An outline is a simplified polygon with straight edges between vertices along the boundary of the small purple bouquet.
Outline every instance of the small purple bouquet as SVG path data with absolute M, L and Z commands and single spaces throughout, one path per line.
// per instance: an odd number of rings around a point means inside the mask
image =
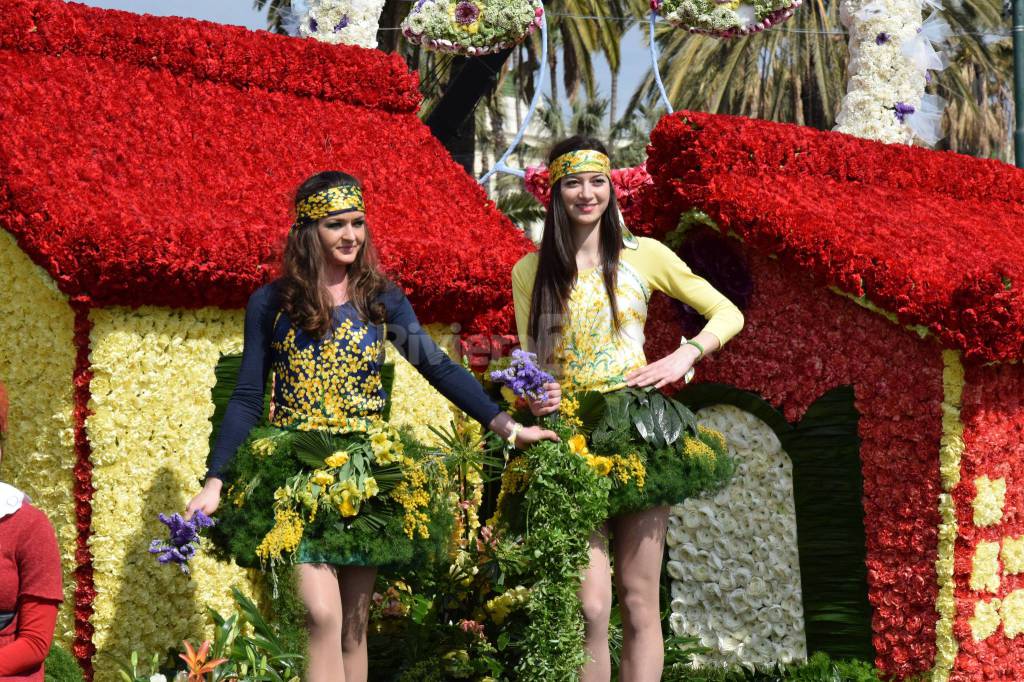
M 505 385 L 518 397 L 536 400 L 544 400 L 547 396 L 543 384 L 554 381 L 553 377 L 541 369 L 536 363 L 536 354 L 517 349 L 512 352 L 512 363 L 505 369 L 491 372 L 490 377 L 492 381 Z
M 217 522 L 200 511 L 196 511 L 191 520 L 185 520 L 180 513 L 174 513 L 169 517 L 162 513 L 158 515 L 159 520 L 168 527 L 170 535 L 167 540 L 154 539 L 151 543 L 148 552 L 157 555 L 158 562 L 162 564 L 174 563 L 179 565 L 184 573 L 189 574 L 188 562 L 196 553 L 201 539 L 200 532 L 204 529 L 212 526 Z

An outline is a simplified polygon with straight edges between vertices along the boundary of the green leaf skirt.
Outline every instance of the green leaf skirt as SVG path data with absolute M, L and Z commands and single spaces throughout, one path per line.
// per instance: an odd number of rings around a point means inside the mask
M 453 510 L 448 493 L 448 475 L 442 459 L 437 454 L 416 441 L 406 430 L 399 434 L 407 456 L 422 463 L 428 477 L 426 488 L 430 493 L 430 504 L 424 509 L 427 538 L 416 532 L 411 538 L 403 527 L 404 507 L 384 491 L 363 503 L 356 517 L 343 517 L 333 506 L 321 505 L 311 520 L 307 517 L 297 549 L 287 559 L 295 563 L 322 563 L 340 566 L 374 566 L 390 572 L 439 560 L 447 555 L 454 521 Z M 312 436 L 322 435 L 324 443 L 366 444 L 366 434 L 335 435 L 324 432 L 288 431 L 266 425 L 256 427 L 237 452 L 225 474 L 226 489 L 215 517 L 217 523 L 207 532 L 215 555 L 233 559 L 243 567 L 265 567 L 255 550 L 275 525 L 275 492 L 297 474 L 312 471 L 308 449 L 301 446 Z M 271 441 L 275 443 L 272 454 L 259 444 Z M 329 447 L 323 455 L 331 455 Z
M 689 498 L 723 487 L 731 477 L 735 467 L 728 453 L 724 437 L 720 433 L 698 425 L 695 415 L 682 403 L 656 390 L 626 388 L 606 393 L 584 393 L 578 395 L 578 416 L 587 439 L 589 456 L 611 458 L 617 463 L 607 474 L 612 481 L 609 497 L 609 512 L 612 517 L 666 505 L 678 504 Z M 622 457 L 635 458 L 633 467 L 618 466 Z M 643 478 L 636 475 L 635 459 L 642 463 Z

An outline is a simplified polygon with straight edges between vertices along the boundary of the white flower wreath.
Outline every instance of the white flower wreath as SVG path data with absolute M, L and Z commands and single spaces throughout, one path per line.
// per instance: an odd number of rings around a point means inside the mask
M 692 33 L 700 33 L 725 38 L 740 36 L 764 30 L 790 17 L 801 4 L 803 0 L 652 0 L 651 7 L 669 23 L 677 28 L 685 29 Z

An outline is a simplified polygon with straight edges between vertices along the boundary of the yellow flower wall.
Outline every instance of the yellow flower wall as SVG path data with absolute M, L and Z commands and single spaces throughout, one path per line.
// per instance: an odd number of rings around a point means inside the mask
M 74 315 L 65 296 L 56 287 L 51 278 L 25 255 L 9 233 L 0 229 L 0 269 L 3 291 L 0 295 L 0 379 L 7 385 L 10 395 L 10 432 L 0 468 L 0 479 L 26 491 L 36 506 L 45 511 L 56 529 L 62 555 L 65 603 L 61 609 L 56 634 L 58 643 L 68 647 L 73 637 L 74 549 L 76 536 L 72 470 L 75 462 L 73 425 Z
M 235 584 L 251 595 L 252 587 L 244 571 L 236 566 L 220 563 L 201 553 L 192 563 L 192 578 L 169 566 L 159 565 L 147 551 L 151 539 L 167 535 L 156 514 L 183 510 L 189 498 L 198 491 L 207 458 L 215 367 L 221 354 L 241 351 L 243 312 L 208 309 L 188 311 L 146 307 L 134 310 L 122 308 L 96 309 L 91 312 L 92 415 L 86 423 L 92 450 L 94 488 L 92 550 L 97 594 L 94 615 L 97 681 L 116 680 L 116 661 L 125 659 L 133 649 L 145 654 L 179 646 L 182 638 L 201 638 L 208 625 L 207 605 L 225 613 L 234 608 L 229 589 Z
M 395 363 L 395 379 L 392 392 L 391 422 L 397 426 L 402 425 L 410 425 L 418 439 L 430 443 L 436 442 L 436 437 L 429 431 L 429 424 L 445 429 L 454 418 L 454 413 L 450 402 L 433 389 L 414 367 L 401 356 L 391 343 L 387 343 L 387 360 Z M 444 351 L 452 356 L 451 339 L 448 326 L 443 324 L 425 325 L 426 330 Z

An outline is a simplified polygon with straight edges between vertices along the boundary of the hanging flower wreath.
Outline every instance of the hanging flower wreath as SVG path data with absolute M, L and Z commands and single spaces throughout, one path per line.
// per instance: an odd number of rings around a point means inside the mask
M 803 0 L 753 0 L 749 2 L 742 0 L 651 0 L 651 8 L 676 28 L 685 29 L 692 33 L 699 33 L 724 38 L 736 37 L 764 30 L 789 18 L 801 4 Z
M 541 26 L 544 10 L 540 0 L 418 0 L 402 24 L 403 33 L 411 42 L 434 50 L 473 56 L 484 55 L 516 46 Z

